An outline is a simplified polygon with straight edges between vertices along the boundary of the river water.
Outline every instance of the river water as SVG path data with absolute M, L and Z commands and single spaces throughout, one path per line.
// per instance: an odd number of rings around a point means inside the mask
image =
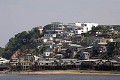
M 29 74 L 22 75 L 24 74 L 0 74 L 0 80 L 120 80 L 120 75 L 102 75 L 88 74 L 64 74 L 66 75 L 62 74 L 63 75 L 59 74 L 56 75 L 52 74 L 41 74 L 37 75 L 39 74 L 33 75 L 31 74 L 27 75 Z

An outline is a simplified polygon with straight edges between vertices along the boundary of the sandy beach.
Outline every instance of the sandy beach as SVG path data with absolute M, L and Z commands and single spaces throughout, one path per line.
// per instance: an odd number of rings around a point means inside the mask
M 7 73 L 10 74 L 92 74 L 105 75 L 120 75 L 120 71 L 102 71 L 88 70 L 44 70 L 40 71 L 14 71 Z

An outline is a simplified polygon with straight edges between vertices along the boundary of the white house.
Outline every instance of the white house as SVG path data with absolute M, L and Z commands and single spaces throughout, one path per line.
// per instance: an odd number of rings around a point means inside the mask
M 92 27 L 97 27 L 99 25 L 96 23 L 81 23 L 77 22 L 79 23 L 70 23 L 68 24 L 68 28 L 72 28 L 72 31 L 76 34 L 86 33 L 91 30 L 92 30 Z
M 4 58 L 0 57 L 0 64 L 10 63 L 8 62 L 10 61 Z

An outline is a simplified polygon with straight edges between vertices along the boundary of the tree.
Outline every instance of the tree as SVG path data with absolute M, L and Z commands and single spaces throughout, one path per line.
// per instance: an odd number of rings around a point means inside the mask
M 111 57 L 116 55 L 120 55 L 120 42 L 111 42 L 107 44 L 107 46 L 108 56 Z
M 44 26 L 43 30 L 45 31 L 46 30 L 51 30 L 52 28 L 52 24 L 47 24 L 49 25 Z
M 2 54 L 3 57 L 9 59 L 10 59 L 14 52 L 18 50 L 19 49 L 22 51 L 24 51 L 28 49 L 30 51 L 36 47 L 34 44 L 35 44 L 34 40 L 43 36 L 44 35 L 40 34 L 39 27 L 35 27 L 37 28 L 34 28 L 30 31 L 26 32 L 28 31 L 24 31 L 15 35 L 15 36 L 9 39 L 9 41 L 5 47 L 4 52 Z
M 108 57 L 107 53 L 99 53 L 97 56 L 98 58 L 103 59 L 108 59 Z
M 100 25 L 97 27 L 93 27 L 91 31 L 92 32 L 98 32 L 96 31 L 106 32 L 112 27 L 108 26 Z
M 1 57 L 4 51 L 4 48 L 0 47 L 0 57 Z

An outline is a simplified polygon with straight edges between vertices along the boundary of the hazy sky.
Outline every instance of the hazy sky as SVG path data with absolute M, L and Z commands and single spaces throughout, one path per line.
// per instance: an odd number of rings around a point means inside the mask
M 45 26 L 43 25 L 48 24 L 51 22 L 61 22 L 65 23 L 78 22 L 94 22 L 100 24 L 120 24 L 120 0 L 0 0 L 0 46 L 3 47 L 5 46 L 11 37 L 15 37 L 13 36 L 18 33 L 23 31 L 27 31 L 31 29 L 36 26 L 40 25 Z

